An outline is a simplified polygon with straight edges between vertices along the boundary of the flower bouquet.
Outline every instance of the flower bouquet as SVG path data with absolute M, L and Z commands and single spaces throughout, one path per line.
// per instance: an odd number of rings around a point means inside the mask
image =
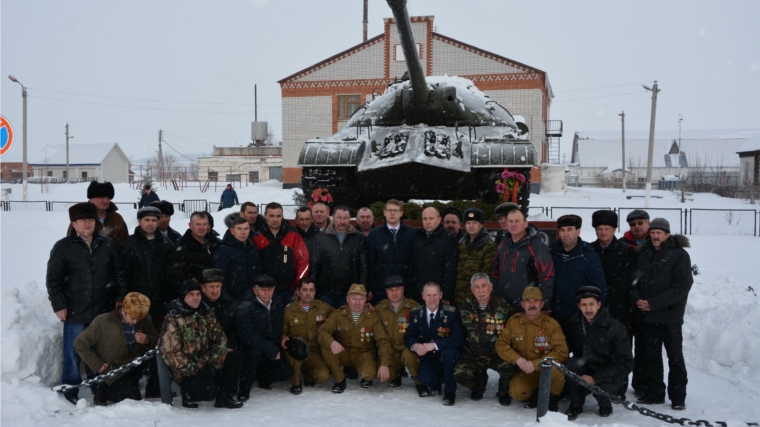
M 320 202 L 325 204 L 330 208 L 333 201 L 333 199 L 327 188 L 320 188 L 315 189 L 311 194 L 310 199 L 311 199 L 308 203 L 308 207 L 311 208 L 316 203 Z
M 517 203 L 519 192 L 520 194 L 520 186 L 526 182 L 525 176 L 519 172 L 511 171 L 506 167 L 502 172 L 499 179 L 495 180 L 495 189 L 498 194 L 503 194 L 502 198 L 504 202 L 510 201 L 513 203 Z

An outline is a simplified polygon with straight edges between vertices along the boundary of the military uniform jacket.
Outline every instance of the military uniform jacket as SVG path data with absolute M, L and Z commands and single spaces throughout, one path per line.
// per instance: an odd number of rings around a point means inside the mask
M 411 310 L 416 306 L 416 302 L 406 297 L 402 302 L 397 312 L 394 311 L 390 300 L 386 299 L 380 302 L 375 308 L 375 312 L 379 315 L 384 326 L 391 344 L 393 350 L 397 352 L 402 351 L 407 348 L 404 341 L 404 337 L 410 323 Z
M 464 348 L 480 356 L 495 356 L 495 343 L 501 332 L 505 327 L 508 320 L 514 313 L 512 307 L 502 298 L 493 293 L 484 311 L 480 309 L 480 305 L 474 296 L 467 297 L 458 307 L 465 338 Z
M 521 356 L 534 364 L 535 369 L 539 369 L 539 363 L 545 357 L 552 357 L 559 363 L 564 363 L 568 357 L 569 352 L 565 337 L 557 321 L 542 313 L 531 322 L 524 313 L 517 313 L 508 320 L 505 328 L 497 340 L 495 346 L 497 352 L 501 358 L 514 365 Z
M 389 340 L 379 316 L 365 307 L 359 317 L 358 321 L 354 324 L 349 306 L 345 305 L 334 311 L 319 329 L 318 340 L 321 348 L 328 348 L 335 341 L 339 342 L 348 352 L 358 352 L 377 351 L 380 366 L 389 366 L 392 350 Z
M 405 343 L 408 349 L 418 343 L 435 343 L 439 350 L 431 352 L 436 354 L 450 347 L 459 347 L 463 344 L 464 340 L 462 329 L 459 322 L 459 317 L 456 308 L 441 303 L 442 308 L 437 314 L 429 326 L 428 319 L 429 315 L 425 306 L 418 306 L 413 308 L 411 314 L 411 321 L 405 335 Z
M 330 305 L 315 299 L 307 313 L 297 300 L 286 306 L 284 312 L 284 320 L 282 333 L 283 337 L 298 337 L 303 339 L 308 345 L 311 351 L 318 351 L 319 346 L 318 339 L 318 333 L 321 326 L 333 312 L 334 310 Z

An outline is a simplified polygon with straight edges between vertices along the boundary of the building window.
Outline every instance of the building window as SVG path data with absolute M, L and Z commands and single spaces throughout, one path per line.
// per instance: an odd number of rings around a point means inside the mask
M 208 173 L 208 180 L 213 182 L 217 182 L 218 180 L 218 172 L 214 172 L 210 171 Z
M 259 183 L 259 172 L 257 171 L 250 171 L 249 174 L 249 182 L 252 183 Z
M 63 172 L 62 170 L 62 177 L 65 179 L 69 178 L 68 177 L 68 171 L 64 170 Z
M 338 95 L 339 111 L 339 115 L 338 120 L 345 120 L 349 119 L 354 112 L 360 107 L 361 103 L 361 95 Z
M 241 175 L 239 174 L 226 174 L 226 182 L 237 182 L 237 183 L 241 182 Z
M 88 177 L 88 173 L 86 171 L 82 171 L 81 174 L 81 178 L 86 178 Z
M 53 175 L 53 171 L 47 171 L 47 175 L 48 177 L 52 177 Z

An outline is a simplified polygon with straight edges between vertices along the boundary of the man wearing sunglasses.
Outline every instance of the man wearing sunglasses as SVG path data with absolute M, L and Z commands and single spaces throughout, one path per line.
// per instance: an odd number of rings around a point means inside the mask
M 625 232 L 621 241 L 635 248 L 649 238 L 650 216 L 646 211 L 637 209 L 628 214 L 626 220 L 629 224 L 630 230 Z

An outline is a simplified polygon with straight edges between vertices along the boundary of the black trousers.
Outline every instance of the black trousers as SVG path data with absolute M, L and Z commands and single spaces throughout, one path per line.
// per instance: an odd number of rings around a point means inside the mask
M 245 364 L 240 382 L 240 390 L 243 392 L 249 392 L 256 378 L 260 384 L 269 384 L 280 381 L 285 381 L 289 380 L 293 373 L 292 369 L 286 360 L 282 352 L 279 360 L 271 360 L 262 353 L 259 349 L 253 348 L 245 350 Z
M 583 407 L 587 395 L 591 393 L 588 389 L 578 384 L 570 378 L 566 378 L 565 386 L 571 401 L 571 406 L 579 407 Z M 579 375 L 588 375 L 593 377 L 595 372 L 589 369 L 583 364 L 579 358 L 571 357 L 564 364 L 569 370 Z M 596 383 L 597 387 L 610 394 L 617 394 L 622 385 L 627 383 L 627 378 L 620 378 L 611 382 Z M 611 402 L 609 398 L 599 395 L 594 395 L 600 408 L 611 407 Z
M 646 353 L 645 350 L 646 343 L 644 331 L 644 324 L 641 311 L 635 309 L 631 314 L 628 328 L 629 334 L 635 341 L 633 346 L 634 354 L 634 362 L 633 375 L 631 383 L 632 387 L 635 391 L 644 392 L 646 395 L 647 381 Z
M 138 383 L 142 375 L 141 369 L 134 368 L 109 385 L 104 382 L 99 384 L 96 392 L 105 401 L 119 402 L 126 399 L 138 400 L 142 399 Z
M 683 341 L 682 330 L 682 324 L 645 323 L 643 327 L 644 335 L 646 359 L 646 396 L 664 399 L 666 388 L 663 378 L 662 346 L 664 345 L 668 359 L 669 370 L 667 391 L 669 399 L 674 403 L 684 403 L 686 396 L 686 388 L 688 381 L 682 345 Z
M 202 369 L 194 376 L 183 378 L 179 384 L 188 395 L 190 401 L 206 401 L 215 399 L 218 395 L 225 394 L 231 396 L 235 395 L 237 388 L 237 384 L 244 361 L 244 357 L 242 353 L 237 351 L 232 351 L 227 354 L 222 370 L 217 370 L 211 366 L 207 366 Z

